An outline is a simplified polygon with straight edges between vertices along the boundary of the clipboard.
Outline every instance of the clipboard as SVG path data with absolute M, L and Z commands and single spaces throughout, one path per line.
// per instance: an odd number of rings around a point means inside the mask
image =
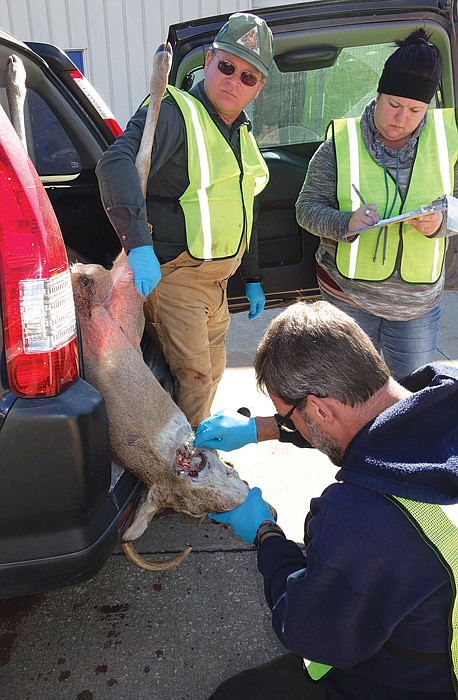
M 353 232 L 344 235 L 344 239 L 349 238 L 364 232 L 378 229 L 391 224 L 414 218 L 418 216 L 438 211 L 443 211 L 447 209 L 448 203 L 448 197 L 445 195 L 429 203 L 422 205 L 418 209 L 400 214 L 390 218 L 380 220 L 375 224 Z

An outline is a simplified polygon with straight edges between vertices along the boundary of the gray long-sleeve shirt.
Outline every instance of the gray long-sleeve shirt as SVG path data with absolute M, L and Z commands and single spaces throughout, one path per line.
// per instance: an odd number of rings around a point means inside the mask
M 354 280 L 342 277 L 335 266 L 335 254 L 337 242 L 343 240 L 353 212 L 339 211 L 337 197 L 337 167 L 333 141 L 329 139 L 320 146 L 310 162 L 305 180 L 296 204 L 296 214 L 299 225 L 321 239 L 316 255 L 317 263 L 332 279 L 351 303 L 355 303 L 373 314 L 392 320 L 407 320 L 421 316 L 429 312 L 439 303 L 444 287 L 444 271 L 436 284 L 410 284 L 402 281 L 397 268 L 389 279 L 376 282 Z M 388 172 L 395 178 L 396 162 L 396 150 L 384 147 L 383 142 L 375 127 L 373 120 L 374 101 L 366 107 L 361 120 L 361 125 L 364 142 L 371 156 L 377 163 L 382 164 L 382 150 L 384 148 Z M 398 184 L 401 196 L 405 196 L 415 155 L 418 137 L 424 126 L 424 119 L 403 148 L 399 149 L 399 167 Z M 436 235 L 442 237 L 457 235 L 448 229 L 445 220 Z M 455 165 L 454 197 L 458 195 L 458 166 Z
M 135 160 L 139 147 L 146 117 L 147 107 L 140 108 L 129 122 L 125 130 L 102 156 L 96 168 L 102 201 L 108 216 L 119 237 L 125 250 L 153 243 L 159 262 L 164 263 L 174 259 L 186 249 L 186 236 L 184 216 L 178 199 L 189 186 L 187 159 L 187 141 L 185 124 L 181 111 L 173 98 L 169 97 L 162 101 L 157 122 L 147 186 L 146 203 L 142 193 L 135 165 Z M 233 150 L 240 165 L 241 161 L 239 129 L 244 124 L 251 126 L 246 113 L 242 112 L 233 124 L 228 126 L 219 117 L 207 97 L 201 80 L 190 92 L 202 102 Z M 242 262 L 242 277 L 248 281 L 261 281 L 258 258 L 257 231 L 256 221 L 258 206 L 255 199 L 252 232 L 249 249 L 245 252 Z M 148 222 L 152 225 L 152 235 L 149 231 Z

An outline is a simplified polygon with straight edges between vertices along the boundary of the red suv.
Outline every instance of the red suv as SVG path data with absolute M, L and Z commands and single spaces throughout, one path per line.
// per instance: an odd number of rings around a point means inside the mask
M 112 462 L 106 410 L 101 396 L 83 379 L 67 253 L 82 260 L 89 259 L 109 265 L 120 247 L 100 205 L 94 167 L 102 152 L 121 130 L 108 110 L 100 115 L 104 105 L 68 58 L 53 46 L 37 45 L 46 59 L 4 32 L 0 32 L 0 527 L 0 598 L 22 595 L 81 581 L 95 574 L 107 560 L 118 540 L 119 532 L 136 502 L 140 485 L 133 476 Z M 27 72 L 27 93 L 24 112 L 29 159 L 11 124 L 6 89 L 6 68 L 9 55 L 20 57 Z

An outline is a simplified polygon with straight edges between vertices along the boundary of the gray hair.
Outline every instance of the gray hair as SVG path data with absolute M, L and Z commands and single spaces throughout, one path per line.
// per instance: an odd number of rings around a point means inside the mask
M 258 389 L 269 390 L 287 404 L 294 405 L 310 394 L 321 397 L 331 397 L 352 406 L 365 402 L 389 380 L 390 372 L 369 338 L 352 318 L 326 301 L 318 301 L 313 303 L 297 302 L 278 315 L 269 325 L 258 347 L 254 364 Z

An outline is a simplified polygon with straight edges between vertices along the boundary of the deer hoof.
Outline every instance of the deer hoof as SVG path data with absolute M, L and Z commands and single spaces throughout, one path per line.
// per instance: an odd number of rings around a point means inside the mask
M 122 545 L 123 550 L 127 558 L 141 568 L 148 571 L 161 571 L 173 569 L 184 561 L 192 550 L 192 546 L 189 546 L 176 556 L 164 561 L 155 561 L 146 558 L 139 554 L 132 542 L 123 542 Z

